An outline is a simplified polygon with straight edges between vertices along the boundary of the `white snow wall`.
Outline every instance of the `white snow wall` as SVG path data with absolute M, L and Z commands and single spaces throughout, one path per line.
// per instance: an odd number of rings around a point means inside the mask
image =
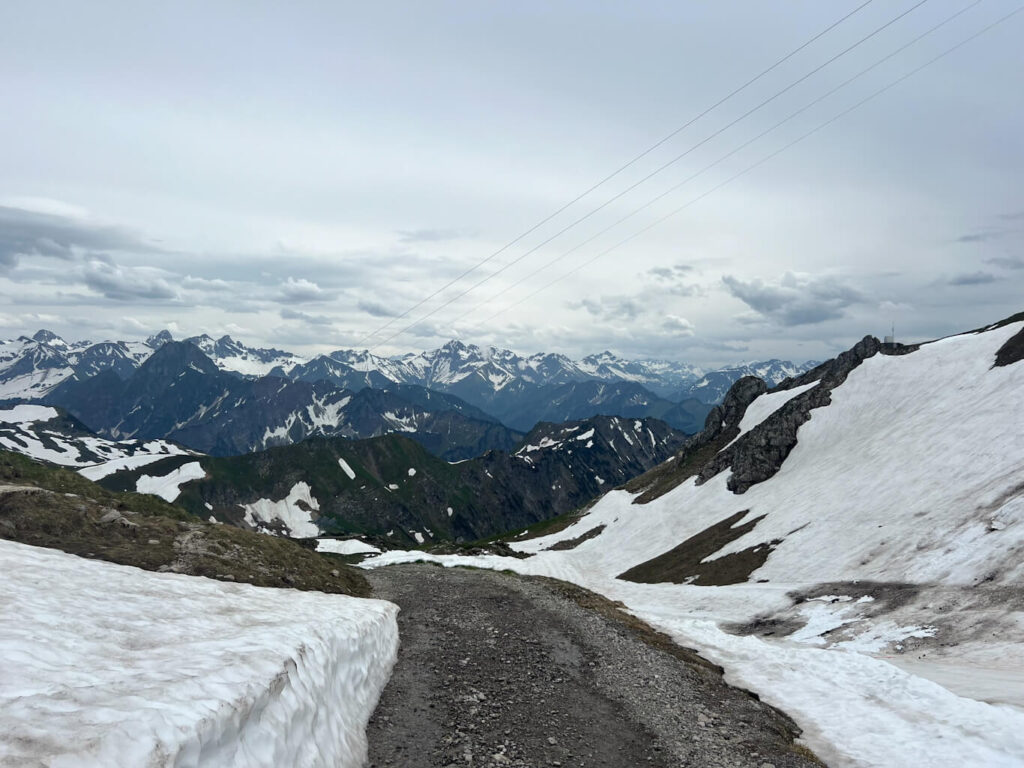
M 80 558 L 57 551 L 0 541 L 0 571 L 5 577 L 0 602 L 0 766 L 43 765 L 55 768 L 113 766 L 188 766 L 247 768 L 363 766 L 367 755 L 365 726 L 390 675 L 398 648 L 397 607 L 391 603 L 312 592 L 254 587 L 174 574 L 162 574 Z

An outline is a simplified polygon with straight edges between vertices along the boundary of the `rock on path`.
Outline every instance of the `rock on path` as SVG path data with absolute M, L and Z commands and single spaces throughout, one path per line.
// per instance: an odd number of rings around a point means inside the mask
M 784 715 L 758 701 L 750 694 L 726 685 L 717 671 L 687 659 L 687 654 L 593 594 L 557 582 L 492 572 L 409 564 L 369 571 L 375 596 L 399 603 L 401 648 L 393 676 L 368 727 L 371 767 L 407 768 L 485 766 L 561 766 L 750 768 L 821 766 L 814 758 L 791 743 L 797 727 Z

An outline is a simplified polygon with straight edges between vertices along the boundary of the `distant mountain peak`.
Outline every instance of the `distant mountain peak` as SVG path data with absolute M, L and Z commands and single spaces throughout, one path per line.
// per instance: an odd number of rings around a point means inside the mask
M 59 336 L 50 330 L 44 329 L 39 329 L 31 338 L 35 341 L 42 343 L 63 345 L 66 346 L 66 342 Z
M 165 329 L 147 338 L 146 345 L 154 349 L 158 349 L 167 343 L 174 341 L 172 334 L 167 330 Z

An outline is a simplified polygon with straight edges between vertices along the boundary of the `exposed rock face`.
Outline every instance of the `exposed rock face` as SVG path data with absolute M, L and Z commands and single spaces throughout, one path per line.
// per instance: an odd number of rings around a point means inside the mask
M 767 384 L 762 380 L 753 376 L 745 376 L 736 381 L 728 391 L 722 403 L 713 407 L 705 421 L 704 429 L 690 439 L 684 447 L 684 451 L 690 451 L 702 447 L 729 430 L 738 431 L 738 426 L 748 406 L 759 396 L 767 391 Z
M 758 397 L 767 391 L 767 385 L 762 379 L 751 376 L 745 376 L 735 382 L 726 395 L 721 405 L 723 421 L 729 426 L 738 426 L 748 406 Z
M 866 359 L 882 351 L 882 343 L 874 336 L 866 336 L 851 349 L 798 377 L 784 381 L 772 391 L 786 390 L 817 381 L 819 385 L 794 398 L 707 463 L 698 474 L 697 484 L 705 482 L 727 468 L 733 470 L 726 487 L 738 494 L 742 494 L 751 486 L 773 476 L 796 444 L 798 428 L 811 418 L 811 410 L 829 405 L 831 401 L 831 390 L 844 382 L 849 373 Z M 744 412 L 749 401 L 742 405 Z M 731 390 L 726 400 L 734 394 Z
M 1009 339 L 997 352 L 994 366 L 998 367 L 1010 365 L 1024 359 L 1024 329 Z

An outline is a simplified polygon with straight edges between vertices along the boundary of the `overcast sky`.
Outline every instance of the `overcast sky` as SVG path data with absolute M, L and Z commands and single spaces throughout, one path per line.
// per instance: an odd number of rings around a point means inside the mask
M 974 1 L 930 0 L 729 128 L 732 122 L 918 2 L 877 0 L 554 218 L 404 317 L 399 317 L 863 2 L 748 2 L 340 2 L 32 2 L 0 4 L 0 335 L 11 337 L 45 326 L 71 339 L 140 338 L 167 326 L 178 336 L 205 332 L 308 353 L 358 345 L 386 354 L 431 348 L 454 336 L 468 343 L 582 355 L 608 348 L 627 357 L 662 357 L 709 365 L 764 358 L 823 359 L 868 333 L 917 341 L 971 328 L 1024 309 L 1024 12 L 739 177 L 729 179 L 1016 8 L 1017 3 L 985 0 L 756 141 L 749 141 Z M 689 154 L 555 238 L 557 233 L 688 149 Z M 681 207 L 677 214 L 595 260 L 601 253 Z M 619 225 L 597 234 L 673 187 L 678 187 Z M 460 297 L 461 293 L 510 263 L 502 273 Z

